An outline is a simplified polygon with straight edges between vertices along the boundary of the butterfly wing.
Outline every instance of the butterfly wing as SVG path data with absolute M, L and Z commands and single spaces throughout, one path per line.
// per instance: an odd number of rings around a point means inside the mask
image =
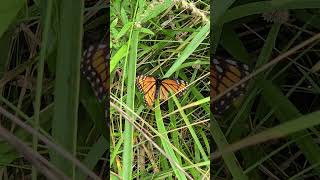
M 160 92 L 160 100 L 166 101 L 169 97 L 169 92 L 172 91 L 177 97 L 181 97 L 185 92 L 187 89 L 188 84 L 186 81 L 178 79 L 163 79 L 162 81 L 161 79 L 159 94 Z
M 152 107 L 158 95 L 157 84 L 157 80 L 155 77 L 149 76 L 140 75 L 136 77 L 136 84 L 140 92 L 142 92 L 144 95 L 144 100 L 146 105 L 150 108 Z
M 238 82 L 244 77 L 249 74 L 247 65 L 231 60 L 219 59 L 215 58 L 211 64 L 210 76 L 211 92 L 211 99 L 212 99 L 233 85 Z M 229 107 L 236 98 L 243 94 L 246 87 L 246 83 L 236 87 L 229 92 L 225 95 L 214 102 L 212 102 L 213 112 L 219 114 Z
M 109 78 L 108 68 L 109 69 L 107 61 L 108 57 L 107 48 L 107 44 L 103 43 L 101 44 L 93 45 L 86 49 L 83 53 L 81 64 L 81 71 L 86 77 L 89 81 L 99 101 L 101 101 L 106 94 L 107 94 L 108 86 L 108 82 L 107 82 Z

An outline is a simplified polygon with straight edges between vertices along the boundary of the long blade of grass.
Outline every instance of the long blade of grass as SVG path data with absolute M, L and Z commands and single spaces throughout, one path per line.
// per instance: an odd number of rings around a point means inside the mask
M 16 16 L 25 3 L 25 1 L 21 0 L 15 0 L 11 1 L 3 1 L 1 2 L 0 11 L 0 37 L 1 37 L 8 27 L 13 21 Z
M 127 50 L 127 45 L 125 45 L 121 47 L 115 54 L 111 59 L 110 62 L 110 74 L 113 71 L 116 66 L 120 61 L 123 57 L 125 57 Z
M 289 101 L 287 97 L 282 94 L 280 90 L 273 85 L 270 81 L 264 81 L 263 86 L 263 92 L 262 94 L 264 99 L 268 104 L 270 106 L 275 108 L 275 114 L 278 119 L 284 124 L 281 125 L 285 125 L 281 131 L 282 133 L 291 134 L 289 137 L 295 139 L 305 135 L 309 133 L 306 128 L 319 124 L 319 115 L 317 119 L 314 118 L 314 115 L 307 116 L 307 115 L 303 116 L 293 104 Z M 311 135 L 308 135 L 301 139 L 296 142 L 298 146 L 306 157 L 309 163 L 313 165 L 320 163 L 320 155 L 319 157 L 320 147 L 316 144 L 315 144 L 313 139 Z M 286 122 L 292 119 L 297 119 L 295 118 L 302 119 L 306 119 L 303 121 L 301 120 L 292 125 Z M 320 167 L 315 167 L 315 171 L 317 172 L 318 176 L 320 176 Z M 299 132 L 296 132 L 297 130 L 303 130 Z M 292 134 L 293 131 L 297 133 Z M 313 113 L 316 114 L 318 113 Z
M 56 66 L 55 97 L 55 101 L 54 116 L 52 124 L 52 134 L 55 140 L 74 155 L 76 155 L 77 130 L 78 112 L 78 102 L 80 74 L 80 64 L 82 44 L 83 10 L 83 1 L 78 1 L 75 0 L 71 1 L 58 1 L 57 6 L 61 8 L 57 16 L 59 24 L 58 31 L 59 36 L 58 43 Z M 55 152 L 51 152 L 51 158 L 55 165 L 59 167 L 69 176 L 75 178 L 75 167 L 73 163 L 63 158 Z
M 264 142 L 268 141 L 268 140 L 280 138 L 295 133 L 295 134 L 300 131 L 313 127 L 320 124 L 320 111 L 316 111 L 316 112 L 305 115 L 293 120 L 289 121 L 277 126 L 270 129 L 264 131 L 258 134 L 248 137 L 244 138 L 241 140 L 237 142 L 224 147 L 222 151 L 213 153 L 212 159 L 215 159 L 221 156 L 225 153 L 236 152 L 236 151 L 251 145 L 253 145 Z M 304 137 L 309 136 L 304 134 L 300 137 L 298 137 L 299 141 L 301 140 L 305 140 Z
M 139 39 L 139 31 L 133 30 L 130 43 L 130 52 L 128 60 L 127 83 L 127 99 L 126 103 L 129 109 L 134 109 L 135 87 L 136 67 L 137 51 Z M 133 128 L 131 124 L 127 121 L 125 121 L 124 145 L 123 158 L 123 176 L 122 174 L 123 179 L 132 179 L 132 175 L 133 149 Z M 128 112 L 129 116 L 133 118 L 134 120 L 135 116 L 129 111 Z
M 104 152 L 106 151 L 107 141 L 105 138 L 106 137 L 101 136 L 95 144 L 93 145 L 92 146 L 86 157 L 83 161 L 86 164 L 88 168 L 93 169 L 103 155 Z M 79 170 L 78 169 L 75 180 L 76 179 L 79 180 L 83 180 L 85 179 L 87 175 L 86 175 Z
M 172 6 L 173 2 L 172 0 L 165 0 L 164 2 L 160 3 L 153 3 L 156 4 L 152 6 L 148 6 L 148 10 L 147 8 L 144 13 L 137 17 L 137 21 L 141 23 L 145 22 L 155 17 L 159 16 L 162 12 L 166 10 L 171 6 Z
M 160 136 L 162 145 L 166 153 L 169 154 L 172 159 L 172 160 L 181 165 L 172 148 L 169 144 L 170 141 L 167 135 L 168 132 L 167 131 L 163 123 L 163 121 L 159 104 L 159 100 L 157 100 L 156 104 L 155 113 L 156 121 L 159 132 L 163 136 Z M 174 164 L 170 161 L 172 168 L 174 172 L 178 179 L 187 179 L 185 175 L 181 172 L 180 171 Z
M 192 137 L 194 140 L 195 144 L 200 152 L 200 155 L 201 153 L 203 159 L 205 160 L 209 160 L 209 159 L 202 146 L 199 139 L 198 138 L 195 131 L 192 126 L 189 125 L 191 124 L 187 116 L 184 111 L 183 111 L 181 106 L 176 96 L 173 96 L 173 99 L 178 108 L 179 112 L 188 128 Z
M 42 41 L 42 47 L 40 51 L 40 56 L 37 68 L 37 78 L 35 103 L 34 120 L 35 121 L 34 126 L 36 130 L 40 130 L 40 113 L 41 107 L 42 87 L 44 68 L 44 64 L 46 56 L 46 52 L 48 51 L 49 43 L 48 41 L 49 37 L 49 33 L 51 22 L 52 12 L 52 8 L 53 2 L 50 0 L 46 2 L 46 9 L 44 19 Z M 36 152 L 38 148 L 38 140 L 37 136 L 33 136 L 33 148 Z M 37 179 L 37 173 L 35 168 L 33 165 L 32 170 L 32 179 Z
M 213 58 L 215 54 L 216 49 L 220 41 L 220 39 L 222 31 L 223 24 L 221 22 L 220 24 L 220 19 L 222 19 L 223 15 L 228 8 L 236 1 L 234 0 L 214 0 L 211 6 L 210 5 L 211 14 L 210 12 L 211 22 L 210 32 L 211 40 L 211 44 L 210 48 L 211 52 L 210 53 L 211 58 Z
M 196 34 L 190 43 L 183 51 L 181 54 L 181 55 L 169 69 L 164 76 L 164 78 L 170 77 L 171 75 L 179 69 L 181 65 L 196 49 L 209 34 L 210 27 L 210 23 L 207 24 L 201 28 L 200 29 Z
M 230 55 L 236 59 L 244 63 L 248 64 L 248 60 L 250 59 L 250 56 L 245 47 L 245 46 L 236 33 L 230 26 L 224 26 L 221 36 L 221 42 L 220 42 L 224 49 L 228 51 Z
M 227 153 L 223 153 L 222 156 L 222 157 L 228 168 L 228 169 L 234 178 L 239 178 L 237 179 L 245 180 L 249 179 L 244 173 L 240 166 L 239 168 L 239 163 L 236 158 L 234 153 L 229 153 L 231 152 Z M 209 115 L 211 116 L 210 120 L 210 130 L 212 134 L 212 136 L 217 145 L 220 150 L 224 148 L 228 143 L 228 142 L 221 129 L 220 128 L 218 123 L 215 119 L 212 113 Z M 211 158 L 213 158 L 216 154 L 215 152 L 211 154 Z
M 282 1 L 276 0 L 272 0 L 274 1 L 263 1 L 250 3 L 239 6 L 237 6 L 231 9 L 227 10 L 221 21 L 223 22 L 221 23 L 226 23 L 231 21 L 245 17 L 256 14 L 260 14 L 266 12 L 270 12 L 276 9 L 297 9 L 316 8 L 320 8 L 320 1 L 316 0 L 306 0 L 304 1 L 298 0 Z

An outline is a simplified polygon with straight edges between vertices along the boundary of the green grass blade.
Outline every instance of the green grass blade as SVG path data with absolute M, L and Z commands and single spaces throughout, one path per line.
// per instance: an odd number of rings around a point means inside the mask
M 126 56 L 126 53 L 128 49 L 126 48 L 129 46 L 125 45 L 121 47 L 115 54 L 111 59 L 110 62 L 110 73 L 112 72 L 120 61 L 120 60 Z
M 249 61 L 247 60 L 250 60 L 250 56 L 245 47 L 243 43 L 233 29 L 232 30 L 230 26 L 225 26 L 223 29 L 221 36 L 221 44 L 229 53 L 231 55 L 236 59 L 240 61 L 241 62 L 248 64 Z
M 80 68 L 80 63 L 82 47 L 82 40 L 83 14 L 83 1 L 58 1 L 58 7 L 62 7 L 57 15 L 59 20 L 58 34 L 59 34 L 56 65 L 55 97 L 55 101 L 54 116 L 52 124 L 52 133 L 53 137 L 57 142 L 74 155 L 76 154 L 77 130 L 79 94 Z M 74 178 L 75 174 L 75 166 L 69 161 L 67 161 L 59 155 L 54 152 L 51 152 L 51 156 L 53 163 L 69 176 Z
M 174 152 L 174 151 L 168 142 L 170 142 L 169 137 L 168 139 L 167 133 L 168 133 L 163 123 L 159 102 L 159 100 L 156 101 L 155 116 L 157 125 L 159 132 L 162 136 L 160 136 L 162 145 L 165 151 L 172 159 L 174 161 L 181 166 L 181 165 Z M 185 175 L 170 161 L 169 161 L 174 172 L 178 179 L 187 179 Z
M 191 135 L 193 137 L 195 144 L 196 145 L 198 150 L 199 150 L 201 155 L 202 155 L 202 157 L 205 161 L 209 159 L 202 146 L 199 139 L 198 138 L 195 131 L 192 126 L 189 125 L 191 124 L 187 116 L 183 110 L 182 109 L 180 104 L 178 100 L 174 95 L 173 98 L 173 99 L 178 108 L 179 111 L 186 125 L 187 125 Z
M 41 107 L 42 87 L 43 77 L 44 73 L 44 69 L 45 59 L 50 45 L 48 41 L 49 39 L 49 33 L 51 22 L 51 16 L 52 14 L 53 2 L 50 0 L 46 3 L 46 13 L 44 17 L 43 29 L 42 38 L 43 36 L 42 43 L 42 47 L 40 51 L 40 56 L 37 68 L 37 80 L 36 95 L 35 100 L 34 123 L 34 127 L 38 132 L 40 128 L 40 115 Z M 36 152 L 38 148 L 38 137 L 34 135 L 33 140 L 33 148 Z M 32 168 L 32 179 L 37 179 L 37 174 L 36 169 L 33 165 Z
M 126 103 L 128 107 L 129 108 L 133 110 L 134 109 L 135 87 L 136 65 L 137 54 L 137 50 L 139 39 L 139 31 L 133 30 L 130 43 L 130 52 L 128 60 L 127 83 L 127 99 Z M 132 179 L 132 168 L 133 156 L 132 158 L 133 152 L 133 128 L 131 124 L 127 121 L 125 121 L 124 145 L 123 158 L 123 166 L 124 164 L 122 177 L 125 179 Z M 128 110 L 128 115 L 130 115 L 135 120 L 135 116 L 129 111 Z
M 93 169 L 103 155 L 106 150 L 107 150 L 106 148 L 108 144 L 106 139 L 104 138 L 106 137 L 101 136 L 94 145 L 93 144 L 85 159 L 83 160 L 84 164 L 86 164 L 88 168 Z M 83 174 L 79 169 L 76 174 L 76 178 L 74 179 L 81 180 L 85 180 L 86 176 L 87 175 Z
M 264 13 L 265 12 L 270 12 L 276 9 L 297 9 L 316 8 L 320 8 L 320 1 L 316 0 L 308 0 L 304 1 L 298 0 L 284 1 L 275 0 L 271 1 L 266 1 L 256 2 L 250 3 L 235 7 L 229 10 L 225 13 L 225 15 L 221 21 L 225 23 L 251 15 Z
M 173 3 L 173 1 L 171 0 L 165 0 L 165 1 L 161 3 L 157 3 L 157 4 L 153 6 L 149 6 L 142 15 L 138 16 L 136 21 L 142 23 L 147 21 L 153 18 L 158 16 L 163 12 L 169 8 Z
M 227 153 L 234 152 L 245 147 L 256 144 L 268 141 L 269 140 L 280 138 L 291 134 L 294 135 L 308 128 L 310 128 L 320 124 L 320 118 L 319 120 L 320 111 L 316 111 L 316 112 L 311 113 L 283 123 L 279 125 L 269 129 L 262 132 L 243 139 L 237 142 L 227 146 L 222 150 L 222 153 Z M 310 136 L 308 134 L 304 134 L 304 135 L 298 137 L 293 141 L 307 140 L 303 138 Z M 221 155 L 216 153 L 215 157 L 219 157 Z M 313 164 L 316 165 L 317 163 Z
M 207 24 L 201 28 L 200 28 L 199 32 L 197 32 L 192 40 L 183 51 L 181 54 L 181 55 L 170 68 L 166 73 L 164 76 L 164 78 L 170 77 L 171 75 L 179 69 L 182 63 L 190 56 L 209 34 L 210 23 Z
M 239 163 L 234 153 L 222 153 L 222 157 L 228 168 L 228 169 L 233 177 L 233 178 L 237 178 L 243 180 L 247 180 L 249 179 L 244 173 L 242 169 L 239 165 Z M 212 134 L 212 136 L 218 147 L 218 149 L 222 150 L 224 146 L 228 145 L 228 144 L 227 140 L 219 126 L 218 122 L 215 119 L 212 113 L 211 112 L 210 125 L 210 130 Z M 215 155 L 214 153 L 213 156 Z
M 211 40 L 211 44 L 210 48 L 211 52 L 211 58 L 213 58 L 213 56 L 220 41 L 222 30 L 223 24 L 221 23 L 220 22 L 223 16 L 226 11 L 235 1 L 236 0 L 214 0 L 216 1 L 211 1 L 213 2 L 210 7 L 211 13 L 210 12 L 211 22 L 210 32 Z
M 1 2 L 0 11 L 0 37 L 2 37 L 3 33 L 6 31 L 10 24 L 11 24 L 18 14 L 18 13 L 25 3 L 25 1 L 21 0 L 12 0 L 10 1 L 3 1 Z
M 309 116 L 303 121 L 297 121 L 297 123 L 292 125 L 288 124 L 282 128 L 280 132 L 289 134 L 293 132 L 298 130 L 296 129 L 303 130 L 294 134 L 290 135 L 290 138 L 295 139 L 300 137 L 305 136 L 304 138 L 298 140 L 297 143 L 298 146 L 301 150 L 308 160 L 310 164 L 314 165 L 320 163 L 320 155 L 319 157 L 320 148 L 316 143 L 315 145 L 313 138 L 309 135 L 305 135 L 310 133 L 305 129 L 311 126 L 318 125 L 319 121 L 314 114 L 310 117 Z M 287 97 L 282 94 L 280 90 L 273 85 L 270 81 L 264 81 L 263 86 L 263 92 L 262 94 L 264 99 L 269 106 L 275 108 L 275 114 L 278 119 L 283 123 L 292 119 L 297 119 L 295 118 L 303 117 L 296 107 L 289 101 Z M 320 175 L 320 168 L 319 166 L 314 168 L 319 177 Z

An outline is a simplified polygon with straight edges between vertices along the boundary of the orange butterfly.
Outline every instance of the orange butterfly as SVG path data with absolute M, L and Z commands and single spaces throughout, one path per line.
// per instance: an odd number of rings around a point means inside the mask
M 168 100 L 169 96 L 169 91 L 172 91 L 177 97 L 181 97 L 185 92 L 187 88 L 188 83 L 186 81 L 178 79 L 168 79 L 170 78 L 163 79 L 159 79 L 155 77 L 151 76 L 140 75 L 136 77 L 136 84 L 140 92 L 144 93 L 144 100 L 146 105 L 150 108 L 152 107 L 159 94 L 161 99 L 159 100 L 164 101 Z
M 211 95 L 211 99 L 224 92 L 224 91 L 238 82 L 244 77 L 249 74 L 248 66 L 242 63 L 233 60 L 216 58 L 211 62 L 210 73 Z M 225 95 L 217 100 L 211 103 L 211 108 L 215 114 L 216 113 L 221 114 L 224 110 L 228 109 L 235 99 L 241 95 L 242 95 L 246 88 L 246 84 L 242 84 L 236 87 L 229 92 Z
M 107 59 L 108 59 L 107 47 L 107 43 L 102 43 L 100 44 L 92 45 L 87 49 L 83 52 L 83 54 L 81 64 L 81 71 L 86 77 L 90 83 L 99 101 L 101 101 L 108 91 L 108 82 L 109 76 L 108 69 L 109 71 L 108 63 Z

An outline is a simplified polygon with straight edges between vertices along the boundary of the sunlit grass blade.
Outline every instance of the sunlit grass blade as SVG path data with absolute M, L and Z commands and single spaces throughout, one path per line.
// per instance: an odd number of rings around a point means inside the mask
M 209 23 L 204 26 L 200 28 L 199 27 L 199 32 L 195 33 L 194 37 L 191 41 L 181 53 L 181 54 L 179 57 L 165 74 L 164 77 L 165 78 L 169 77 L 176 71 L 177 71 L 183 62 L 190 56 L 209 34 L 210 23 Z
M 156 120 L 159 133 L 163 136 L 160 137 L 162 145 L 166 153 L 168 153 L 172 159 L 172 161 L 174 161 L 178 164 L 180 164 L 180 163 L 175 154 L 173 149 L 172 148 L 168 143 L 170 141 L 167 135 L 168 132 L 167 131 L 163 123 L 163 121 L 159 104 L 159 100 L 156 100 L 156 104 L 155 115 Z M 171 166 L 176 176 L 180 179 L 187 179 L 183 173 L 174 165 L 176 164 L 172 164 L 172 162 L 170 162 L 171 164 Z
M 128 59 L 127 82 L 128 89 L 127 94 L 127 99 L 126 103 L 129 109 L 134 109 L 135 105 L 134 103 L 135 89 L 136 64 L 137 52 L 139 31 L 133 30 L 130 43 L 130 51 Z M 132 179 L 132 175 L 133 149 L 133 128 L 131 124 L 127 121 L 125 121 L 124 145 L 123 158 L 123 178 L 126 179 Z M 129 110 L 128 114 L 133 116 L 131 117 L 134 119 L 133 115 Z
M 195 149 L 199 150 L 201 155 L 204 160 L 208 160 L 209 159 L 208 156 L 204 150 L 193 127 L 191 125 L 190 127 L 190 122 L 187 116 L 183 110 L 181 110 L 182 108 L 178 100 L 174 95 L 173 98 L 173 99 L 178 108 L 179 112 L 180 110 L 180 115 L 181 115 L 185 123 L 188 127 L 190 133 L 194 140 L 195 144 L 197 148 Z
M 110 61 L 110 74 L 113 71 L 122 58 L 124 58 L 126 54 L 127 50 L 128 50 L 126 45 L 125 45 L 121 47 L 115 54 Z

